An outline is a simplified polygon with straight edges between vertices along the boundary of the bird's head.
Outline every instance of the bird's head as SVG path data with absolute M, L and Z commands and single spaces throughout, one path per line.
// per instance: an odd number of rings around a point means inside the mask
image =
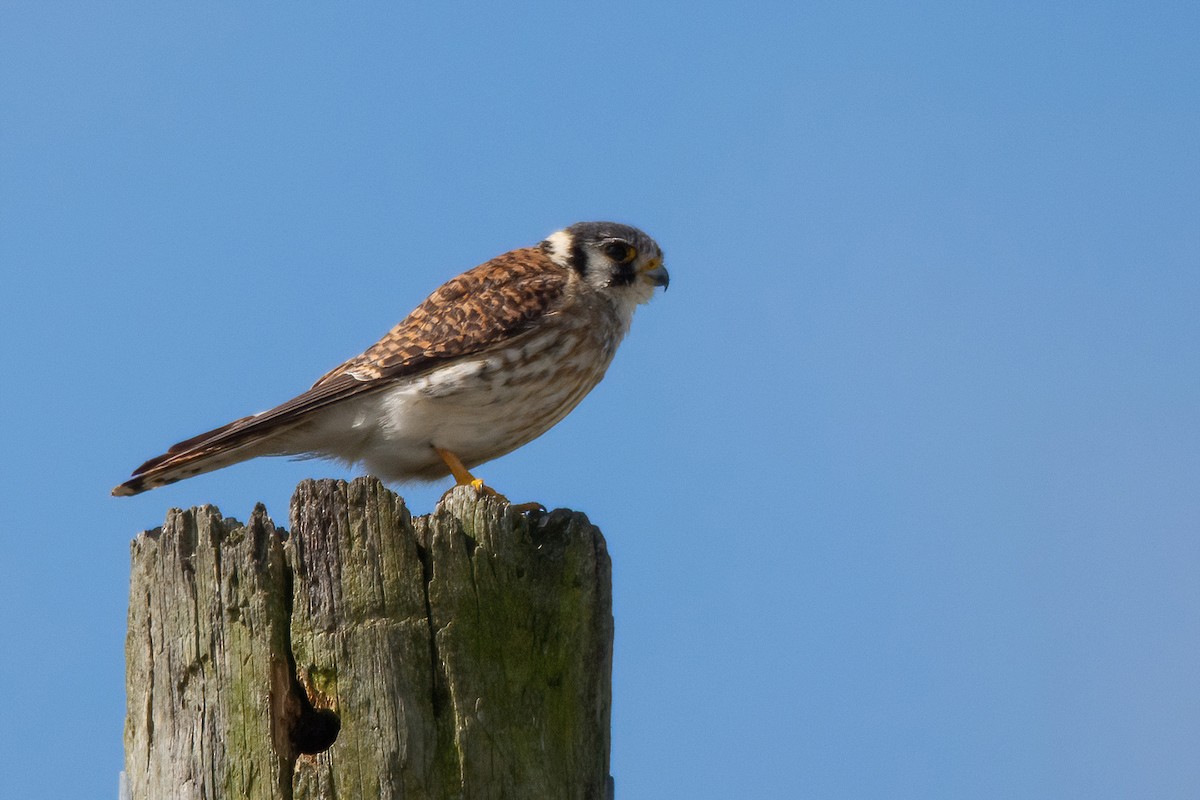
M 652 297 L 655 287 L 668 287 L 669 275 L 663 264 L 662 251 L 654 240 L 637 228 L 613 222 L 581 222 L 559 231 L 546 238 L 540 245 L 553 261 L 576 272 L 584 282 L 596 290 L 610 295 L 620 303 L 645 303 Z

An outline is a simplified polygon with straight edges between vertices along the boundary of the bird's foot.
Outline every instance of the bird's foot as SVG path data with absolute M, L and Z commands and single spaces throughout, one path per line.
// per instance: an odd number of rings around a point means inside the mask
M 480 479 L 474 477 L 456 455 L 450 451 L 435 447 L 434 449 L 446 464 L 456 481 L 456 487 L 465 485 L 474 488 L 479 495 L 494 497 L 519 513 L 524 513 L 537 510 L 545 511 L 545 507 L 541 504 L 536 502 L 514 504 L 505 496 L 496 490 L 488 486 Z
M 478 479 L 473 479 L 469 484 L 481 495 L 494 497 L 518 513 L 525 513 L 533 511 L 546 512 L 545 506 L 538 502 L 514 503 L 501 493 L 494 489 L 484 484 L 482 480 Z
M 526 513 L 534 511 L 546 512 L 545 506 L 538 502 L 513 503 L 503 494 L 488 486 L 477 478 L 465 483 L 458 483 L 442 495 L 441 501 L 445 499 L 452 491 L 460 486 L 469 486 L 475 490 L 478 496 L 485 496 L 492 497 L 508 506 L 517 513 Z

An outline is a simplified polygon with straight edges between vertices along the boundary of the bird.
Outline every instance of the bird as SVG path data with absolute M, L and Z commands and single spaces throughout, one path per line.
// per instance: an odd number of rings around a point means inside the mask
M 531 442 L 566 416 L 601 380 L 630 327 L 635 309 L 670 284 L 660 245 L 640 229 L 615 222 L 579 222 L 549 235 L 539 244 L 506 252 L 445 282 L 375 344 L 321 376 L 309 390 L 267 411 L 244 417 L 178 443 L 136 468 L 129 479 L 112 489 L 113 496 L 130 496 L 261 456 L 321 457 L 360 466 L 385 482 L 433 481 L 451 475 L 457 484 L 492 491 L 469 470 Z

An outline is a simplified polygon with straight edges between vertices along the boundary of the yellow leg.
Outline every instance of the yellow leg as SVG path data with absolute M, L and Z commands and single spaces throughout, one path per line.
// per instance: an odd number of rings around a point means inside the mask
M 537 510 L 545 511 L 544 506 L 537 502 L 512 505 L 506 497 L 490 487 L 486 486 L 483 481 L 474 477 L 455 454 L 447 450 L 435 446 L 434 450 L 448 467 L 455 480 L 457 485 L 468 485 L 485 494 L 491 495 L 512 506 L 515 511 L 521 512 Z
M 456 481 L 456 485 L 470 485 L 480 490 L 486 489 L 482 481 L 474 477 L 455 454 L 447 450 L 435 446 L 434 450 L 445 463 Z

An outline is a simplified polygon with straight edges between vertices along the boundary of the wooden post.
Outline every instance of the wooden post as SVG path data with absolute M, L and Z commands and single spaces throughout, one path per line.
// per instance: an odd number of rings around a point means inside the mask
M 372 478 L 352 481 L 305 481 L 292 498 L 290 533 L 276 528 L 260 505 L 244 526 L 210 506 L 169 512 L 163 528 L 143 533 L 133 543 L 127 644 L 126 778 L 132 800 L 168 798 L 354 798 L 603 798 L 612 794 L 609 764 L 612 641 L 611 566 L 602 535 L 582 514 L 566 511 L 520 515 L 500 501 L 461 486 L 449 493 L 428 517 L 411 518 L 402 500 Z

